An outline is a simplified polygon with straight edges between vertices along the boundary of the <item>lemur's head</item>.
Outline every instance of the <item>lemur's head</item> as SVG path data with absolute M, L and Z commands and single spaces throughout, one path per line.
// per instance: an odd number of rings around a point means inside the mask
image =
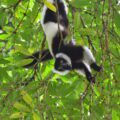
M 62 53 L 58 53 L 55 58 L 55 63 L 53 72 L 54 71 L 56 73 L 63 75 L 67 74 L 72 68 L 71 58 L 70 60 L 69 56 L 65 55 L 67 54 Z

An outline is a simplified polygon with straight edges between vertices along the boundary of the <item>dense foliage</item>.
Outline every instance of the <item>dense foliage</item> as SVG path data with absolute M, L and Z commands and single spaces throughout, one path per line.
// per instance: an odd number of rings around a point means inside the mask
M 88 83 L 85 77 L 80 76 L 74 70 L 65 76 L 60 76 L 52 72 L 54 60 L 40 64 L 38 64 L 38 68 L 33 68 L 27 69 L 20 67 L 32 61 L 31 59 L 24 59 L 25 55 L 30 55 L 34 52 L 42 49 L 47 48 L 47 43 L 45 40 L 44 34 L 42 28 L 40 24 L 41 12 L 43 5 L 45 4 L 52 9 L 55 7 L 45 1 L 39 0 L 0 0 L 0 120 L 6 120 L 15 118 L 19 119 L 32 120 L 77 120 L 119 120 L 120 116 L 120 98 L 119 100 L 120 94 L 119 80 L 120 74 L 120 6 L 117 0 L 71 0 L 73 1 L 66 0 L 69 8 L 68 19 L 69 17 L 70 31 L 70 35 L 68 38 L 69 41 L 72 36 L 75 40 L 76 38 L 76 43 L 84 45 L 89 46 L 96 58 L 98 63 L 103 66 L 103 71 L 97 75 L 93 70 L 93 73 L 96 78 L 96 83 L 93 85 Z

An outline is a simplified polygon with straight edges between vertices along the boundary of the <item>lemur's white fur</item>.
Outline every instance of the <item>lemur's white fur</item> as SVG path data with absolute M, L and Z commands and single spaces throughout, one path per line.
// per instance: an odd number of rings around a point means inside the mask
M 59 71 L 55 69 L 52 70 L 52 71 L 57 74 L 65 76 L 63 75 L 65 75 L 69 73 L 70 71 L 69 70 Z
M 72 65 L 71 61 L 70 56 L 69 58 L 66 54 L 62 53 L 58 53 L 56 56 L 56 58 L 62 58 L 67 61 L 67 62 L 71 67 Z
M 92 53 L 88 47 L 84 46 L 83 48 L 84 50 L 83 54 L 83 58 L 82 63 L 84 63 L 84 64 L 90 73 L 91 73 L 91 69 L 90 66 L 94 61 L 95 63 L 95 59 Z M 81 69 L 82 70 L 77 70 L 78 73 L 84 76 L 85 75 L 85 71 Z
M 50 23 L 47 23 L 43 25 L 43 29 L 46 35 L 46 37 L 48 44 L 50 52 L 53 57 L 55 57 L 52 50 L 52 45 L 53 39 L 57 33 L 59 29 L 58 28 L 58 24 L 53 22 L 48 22 Z M 64 28 L 61 24 L 59 27 L 61 31 L 64 31 Z
M 44 5 L 42 13 L 41 24 L 43 29 L 45 33 L 49 48 L 50 52 L 53 57 L 55 57 L 52 50 L 52 45 L 53 39 L 58 31 L 61 30 L 59 31 L 64 31 L 64 26 L 60 25 L 59 26 L 58 28 L 58 23 L 50 22 L 44 24 L 44 17 L 46 13 L 47 7 L 48 6 Z M 66 14 L 68 12 L 67 5 L 66 5 L 64 0 L 61 0 L 61 2 L 63 2 L 65 6 Z M 55 1 L 53 0 L 47 0 L 51 3 L 52 3 Z
M 91 65 L 91 63 L 95 62 L 95 59 L 92 53 L 88 47 L 84 46 L 83 49 L 84 47 L 83 60 L 83 61 L 89 65 Z

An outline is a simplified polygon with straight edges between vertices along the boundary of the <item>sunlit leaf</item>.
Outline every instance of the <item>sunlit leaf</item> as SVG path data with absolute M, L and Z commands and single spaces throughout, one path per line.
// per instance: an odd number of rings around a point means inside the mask
M 33 113 L 33 120 L 40 120 L 40 116 L 39 116 L 35 113 Z
M 100 92 L 99 92 L 97 87 L 95 85 L 94 87 L 94 91 L 97 96 L 100 96 Z
M 26 113 L 20 112 L 15 112 L 17 113 L 13 113 L 10 117 L 10 119 L 22 118 L 22 117 L 26 116 Z
M 74 26 L 76 30 L 78 30 L 80 23 L 80 13 L 79 12 L 75 12 L 74 21 Z
M 14 30 L 14 28 L 9 26 L 4 26 L 3 29 L 5 31 L 8 33 L 11 32 L 11 34 Z
M 19 61 L 15 63 L 15 65 L 21 67 L 31 63 L 33 60 L 34 59 L 22 59 L 24 60 L 19 60 Z
M 0 64 L 5 64 L 9 63 L 9 61 L 5 59 L 0 59 Z
M 14 107 L 22 112 L 23 111 L 30 112 L 30 109 L 26 106 L 21 103 L 17 102 L 14 104 Z
M 119 112 L 113 109 L 112 112 L 112 120 L 119 120 L 119 115 L 118 117 Z
M 120 31 L 120 15 L 117 11 L 115 14 L 115 19 L 114 17 L 115 23 L 115 24 L 118 30 L 119 29 Z
M 86 7 L 84 6 L 89 6 L 91 1 L 92 0 L 72 0 L 71 3 L 71 5 L 77 8 Z
M 29 51 L 28 50 L 28 49 L 23 46 L 19 45 L 15 45 L 14 48 L 14 52 L 18 52 L 22 53 L 26 55 L 30 55 Z
M 21 96 L 22 94 L 23 99 L 27 104 L 33 108 L 34 107 L 32 98 L 31 97 L 26 91 L 21 91 Z
M 8 34 L 0 34 L 0 39 L 5 40 L 11 35 Z
M 45 2 L 44 2 L 47 7 L 54 12 L 56 12 L 56 7 L 52 4 L 49 2 L 45 0 Z

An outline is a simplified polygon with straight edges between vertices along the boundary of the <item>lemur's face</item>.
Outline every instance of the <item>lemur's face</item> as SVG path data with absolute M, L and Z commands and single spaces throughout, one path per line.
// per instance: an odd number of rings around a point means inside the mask
M 55 69 L 60 71 L 71 70 L 73 68 L 71 66 L 65 59 L 61 58 L 57 58 L 55 64 Z

